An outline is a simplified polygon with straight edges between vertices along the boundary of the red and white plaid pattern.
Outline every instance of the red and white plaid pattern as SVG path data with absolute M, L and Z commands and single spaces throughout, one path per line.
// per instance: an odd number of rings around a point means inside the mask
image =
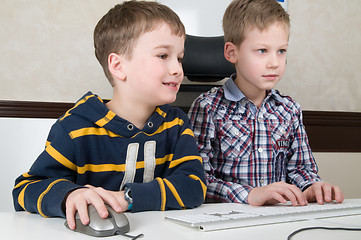
M 318 169 L 310 148 L 307 135 L 302 120 L 302 112 L 299 104 L 289 97 L 280 95 L 279 91 L 271 90 L 258 110 L 253 103 L 245 97 L 230 78 L 223 87 L 215 88 L 197 98 L 192 105 L 188 113 L 203 161 L 208 185 L 207 197 L 226 202 L 236 202 L 247 203 L 248 192 L 253 188 L 267 185 L 275 182 L 282 181 L 293 184 L 302 189 L 316 181 L 321 181 L 317 173 Z

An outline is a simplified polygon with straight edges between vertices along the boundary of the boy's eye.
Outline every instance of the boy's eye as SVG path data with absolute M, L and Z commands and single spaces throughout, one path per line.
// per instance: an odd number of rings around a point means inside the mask
M 178 57 L 178 62 L 181 63 L 183 63 L 183 58 L 181 56 L 179 59 Z
M 266 53 L 268 51 L 265 49 L 258 49 L 257 51 L 262 54 Z
M 282 55 L 285 54 L 287 50 L 285 49 L 281 49 L 277 52 L 280 52 L 278 53 Z
M 161 59 L 165 59 L 169 56 L 166 54 L 161 54 L 157 56 Z

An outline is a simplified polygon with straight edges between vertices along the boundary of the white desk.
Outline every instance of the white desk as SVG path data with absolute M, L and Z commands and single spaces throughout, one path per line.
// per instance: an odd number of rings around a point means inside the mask
M 340 227 L 361 227 L 361 215 L 323 219 L 324 220 L 312 220 L 259 226 L 207 232 L 202 232 L 196 229 L 186 227 L 164 220 L 167 212 L 144 212 L 140 213 L 125 213 L 130 221 L 131 231 L 128 233 L 132 235 L 145 234 L 144 238 L 139 238 L 146 240 L 218 240 L 247 239 L 256 240 L 260 239 L 275 240 L 286 239 L 290 233 L 300 228 L 315 226 Z M 1 239 L 18 239 L 55 240 L 60 239 L 64 240 L 91 239 L 97 239 L 92 237 L 71 231 L 64 227 L 65 220 L 60 218 L 44 218 L 39 215 L 22 212 L 0 212 Z M 329 240 L 336 239 L 354 239 L 361 240 L 361 232 L 313 230 L 299 233 L 292 239 L 305 239 L 309 240 L 314 239 L 325 239 Z M 207 209 L 212 209 L 212 204 L 205 204 L 196 209 L 182 211 L 201 211 Z M 120 236 L 103 238 L 105 239 L 130 239 Z

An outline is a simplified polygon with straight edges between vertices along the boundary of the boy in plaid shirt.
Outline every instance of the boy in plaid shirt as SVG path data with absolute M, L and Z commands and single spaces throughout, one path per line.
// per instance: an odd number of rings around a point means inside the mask
M 235 65 L 236 71 L 222 87 L 214 88 L 198 97 L 191 106 L 188 114 L 191 120 L 194 132 L 203 161 L 206 174 L 207 186 L 207 197 L 213 201 L 247 203 L 254 205 L 261 205 L 291 202 L 294 205 L 306 205 L 310 202 L 316 201 L 320 204 L 334 200 L 341 203 L 344 197 L 339 187 L 322 181 L 317 174 L 318 169 L 310 148 L 302 119 L 302 112 L 299 104 L 289 97 L 281 95 L 278 91 L 273 89 L 282 77 L 284 73 L 286 64 L 286 53 L 288 46 L 290 23 L 289 14 L 274 0 L 235 0 L 228 7 L 223 18 L 223 25 L 225 41 L 224 52 L 226 59 Z

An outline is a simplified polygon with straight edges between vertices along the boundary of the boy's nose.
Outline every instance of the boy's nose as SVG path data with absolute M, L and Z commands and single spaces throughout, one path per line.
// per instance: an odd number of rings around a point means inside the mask
M 174 75 L 179 76 L 183 74 L 183 70 L 182 65 L 178 60 L 178 59 L 174 61 L 173 60 L 171 64 L 170 65 L 170 75 Z
M 267 65 L 267 67 L 272 68 L 277 68 L 279 65 L 279 60 L 277 56 L 277 54 L 270 54 L 269 57 Z

